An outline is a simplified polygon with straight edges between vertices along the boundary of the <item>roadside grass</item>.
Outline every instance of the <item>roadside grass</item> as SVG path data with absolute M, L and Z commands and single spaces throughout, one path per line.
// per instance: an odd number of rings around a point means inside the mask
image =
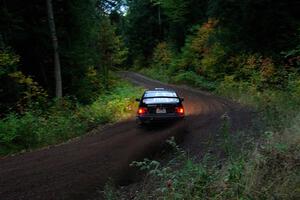
M 39 148 L 44 146 L 56 144 L 64 142 L 72 138 L 84 135 L 91 129 L 96 126 L 103 124 L 116 122 L 127 118 L 133 114 L 136 104 L 134 99 L 142 94 L 142 89 L 134 86 L 125 81 L 121 81 L 115 78 L 110 89 L 107 93 L 99 95 L 90 105 L 81 105 L 76 100 L 69 98 L 65 98 L 59 101 L 51 102 L 49 106 L 46 109 L 37 107 L 29 109 L 22 114 L 11 113 L 3 119 L 0 120 L 0 156 L 6 155 L 23 151 Z
M 137 69 L 134 71 L 136 71 L 147 76 L 156 80 L 159 80 L 163 82 L 168 83 L 173 79 L 167 75 L 169 74 L 167 70 L 159 68 L 154 67 L 150 67 L 148 68 Z
M 209 91 L 213 91 L 217 88 L 218 84 L 218 82 L 212 82 L 207 80 L 203 77 L 196 74 L 195 72 L 191 71 L 187 71 L 179 73 L 173 78 L 172 83 L 182 84 L 186 84 L 197 88 L 203 90 Z
M 299 137 L 292 133 L 299 132 L 299 121 L 297 121 L 294 128 L 285 132 L 286 136 L 265 134 L 259 145 L 253 144 L 251 149 L 240 149 L 239 153 L 230 150 L 231 144 L 229 139 L 221 145 L 227 153 L 227 158 L 221 160 L 213 154 L 207 153 L 200 162 L 196 161 L 191 157 L 176 144 L 172 138 L 167 141 L 173 148 L 173 153 L 167 163 L 154 160 L 145 159 L 141 161 L 135 161 L 130 165 L 145 172 L 144 180 L 130 189 L 121 189 L 117 190 L 114 185 L 106 185 L 104 192 L 105 199 L 109 200 L 126 199 L 149 200 L 163 199 L 168 200 L 179 200 L 186 199 L 191 200 L 214 199 L 218 200 L 229 199 L 244 199 L 248 200 L 257 199 L 299 199 L 299 152 Z M 223 138 L 227 138 L 227 129 L 222 129 Z M 291 139 L 285 140 L 291 137 Z
M 300 172 L 299 168 L 300 164 L 300 112 L 299 81 L 295 80 L 290 81 L 286 90 L 265 89 L 264 91 L 260 91 L 253 84 L 246 82 L 236 82 L 230 77 L 225 77 L 224 80 L 217 84 L 213 92 L 218 95 L 226 97 L 245 105 L 249 105 L 257 111 L 257 118 L 253 122 L 254 128 L 259 123 L 259 127 L 250 131 L 258 131 L 253 134 L 260 137 L 258 139 L 248 138 L 243 142 L 251 144 L 246 146 L 242 145 L 240 150 L 232 149 L 236 146 L 232 143 L 234 134 L 229 134 L 230 130 L 225 117 L 221 131 L 220 146 L 225 153 L 226 157 L 221 160 L 212 154 L 207 153 L 200 162 L 196 161 L 179 148 L 173 141 L 169 142 L 174 149 L 174 153 L 166 164 L 153 160 L 146 159 L 138 162 L 133 162 L 132 166 L 136 167 L 147 173 L 142 183 L 137 186 L 133 186 L 133 190 L 138 190 L 134 194 L 134 199 L 164 199 L 168 200 L 181 199 L 238 199 L 242 200 L 263 199 L 300 199 Z M 116 192 L 114 198 L 105 198 L 108 199 L 129 198 L 128 189 L 126 191 L 113 189 L 112 186 L 105 188 Z M 193 76 L 189 76 L 178 74 L 173 81 L 178 77 L 187 77 L 193 79 Z M 192 82 L 185 82 L 190 85 L 195 86 Z M 149 75 L 153 78 L 157 77 Z

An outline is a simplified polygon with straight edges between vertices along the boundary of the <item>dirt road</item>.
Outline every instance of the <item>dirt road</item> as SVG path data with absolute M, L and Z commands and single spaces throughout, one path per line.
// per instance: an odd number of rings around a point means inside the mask
M 10 157 L 0 159 L 0 200 L 32 200 L 41 199 L 46 200 L 59 199 L 88 199 L 93 197 L 103 186 L 110 177 L 122 184 L 129 183 L 134 177 L 134 170 L 128 166 L 132 161 L 144 158 L 159 152 L 164 144 L 166 139 L 172 136 L 183 139 L 183 147 L 194 155 L 200 157 L 203 153 L 209 149 L 213 151 L 218 148 L 214 147 L 221 121 L 221 116 L 225 113 L 229 114 L 232 126 L 232 130 L 237 130 L 247 128 L 251 117 L 250 112 L 238 105 L 224 99 L 217 97 L 192 89 L 167 85 L 161 83 L 132 72 L 125 72 L 121 75 L 134 83 L 147 88 L 160 87 L 167 87 L 176 89 L 185 99 L 184 105 L 185 105 L 187 117 L 184 122 L 157 128 L 142 129 L 137 127 L 134 119 L 118 123 L 101 130 L 98 134 L 86 136 L 80 139 L 62 145 Z

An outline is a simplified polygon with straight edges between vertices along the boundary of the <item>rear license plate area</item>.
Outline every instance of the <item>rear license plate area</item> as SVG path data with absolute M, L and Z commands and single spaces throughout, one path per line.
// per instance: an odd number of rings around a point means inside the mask
M 166 114 L 167 113 L 166 108 L 157 108 L 156 111 L 157 114 Z

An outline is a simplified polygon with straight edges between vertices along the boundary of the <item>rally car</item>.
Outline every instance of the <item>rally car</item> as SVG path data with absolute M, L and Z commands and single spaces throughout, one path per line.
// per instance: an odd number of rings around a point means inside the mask
M 178 96 L 174 90 L 161 88 L 157 88 L 145 91 L 141 99 L 136 99 L 139 103 L 137 114 L 137 121 L 141 124 L 147 123 L 155 121 L 169 121 L 174 120 L 183 119 L 185 115 L 185 111 L 183 105 L 184 99 Z

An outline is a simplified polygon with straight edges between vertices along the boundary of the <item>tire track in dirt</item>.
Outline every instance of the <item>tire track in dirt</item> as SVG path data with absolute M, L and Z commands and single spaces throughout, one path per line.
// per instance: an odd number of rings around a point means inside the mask
M 172 136 L 179 138 L 184 138 L 183 145 L 186 150 L 199 157 L 209 148 L 213 147 L 215 135 L 218 131 L 221 122 L 220 118 L 225 112 L 230 115 L 234 131 L 243 128 L 249 124 L 250 118 L 249 112 L 241 106 L 221 98 L 196 90 L 185 87 L 164 84 L 158 81 L 152 80 L 136 73 L 128 72 L 124 72 L 120 75 L 136 84 L 147 88 L 162 87 L 166 87 L 176 89 L 185 99 L 184 105 L 186 109 L 187 116 L 186 120 L 175 124 L 160 126 L 156 128 L 141 129 L 136 126 L 134 119 L 125 121 L 109 126 L 102 130 L 97 134 L 86 136 L 82 138 L 65 144 L 36 151 L 0 159 L 0 200 L 21 200 L 86 199 L 93 197 L 97 191 L 101 190 L 109 178 L 111 178 L 119 183 L 124 184 L 128 183 L 135 175 L 135 171 L 128 166 L 132 161 L 144 158 L 159 152 L 166 140 Z

